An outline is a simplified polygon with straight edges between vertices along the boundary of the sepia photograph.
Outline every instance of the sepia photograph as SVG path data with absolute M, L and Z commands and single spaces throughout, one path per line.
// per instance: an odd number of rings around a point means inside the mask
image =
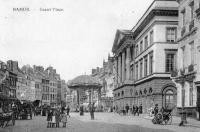
M 200 0 L 0 0 L 0 132 L 200 132 Z

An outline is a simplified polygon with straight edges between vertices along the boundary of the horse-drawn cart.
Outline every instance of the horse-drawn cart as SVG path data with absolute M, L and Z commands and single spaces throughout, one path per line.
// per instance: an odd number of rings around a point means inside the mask
M 26 120 L 27 119 L 32 119 L 32 108 L 33 110 L 32 105 L 33 104 L 29 103 L 25 102 L 27 103 L 23 103 L 19 106 L 18 119 Z
M 15 123 L 15 117 L 13 112 L 9 112 L 7 113 L 0 113 L 0 127 L 3 127 L 1 128 L 6 127 L 9 125 L 10 122 L 14 127 Z

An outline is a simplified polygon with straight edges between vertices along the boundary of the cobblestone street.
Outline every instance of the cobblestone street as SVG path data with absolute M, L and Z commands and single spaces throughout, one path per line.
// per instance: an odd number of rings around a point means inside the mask
M 191 126 L 179 127 L 178 124 L 178 120 L 173 121 L 172 125 L 155 125 L 151 123 L 151 120 L 147 119 L 142 116 L 138 117 L 128 116 L 121 116 L 117 114 L 109 113 L 95 113 L 95 120 L 91 121 L 89 113 L 85 113 L 85 115 L 83 116 L 79 116 L 79 113 L 71 113 L 71 117 L 68 122 L 67 127 L 68 128 L 46 128 L 46 117 L 38 116 L 33 118 L 33 120 L 17 120 L 15 126 L 10 126 L 6 128 L 0 128 L 0 132 L 56 132 L 54 131 L 61 132 L 145 132 L 143 131 L 150 132 L 161 132 L 159 131 L 166 132 L 174 131 L 177 132 L 198 132 L 200 131 L 200 127 Z

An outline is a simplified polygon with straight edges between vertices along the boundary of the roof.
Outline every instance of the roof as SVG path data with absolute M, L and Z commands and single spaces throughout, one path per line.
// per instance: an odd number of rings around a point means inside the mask
M 112 49 L 112 51 L 114 54 L 116 50 L 120 45 L 122 40 L 127 36 L 131 36 L 132 34 L 133 33 L 129 30 L 119 30 L 119 28 L 116 32 L 114 41 Z
M 96 78 L 88 75 L 81 75 L 77 77 L 70 81 L 69 82 L 67 85 L 68 85 L 68 87 L 73 89 L 74 88 L 82 88 L 80 87 L 85 88 L 92 88 L 90 87 L 95 88 L 101 88 L 102 86 L 101 82 Z
M 177 0 L 154 0 L 150 6 L 148 8 L 143 15 L 139 20 L 136 25 L 132 28 L 133 35 L 134 37 L 138 35 L 137 34 L 141 31 L 142 31 L 143 27 L 144 29 L 148 20 L 149 21 L 156 15 L 155 12 L 155 11 L 159 10 L 160 11 L 165 11 L 169 13 L 167 14 L 171 16 L 173 15 L 178 16 L 178 6 L 179 6 L 177 2 L 175 1 Z M 172 12 L 170 15 L 169 11 L 177 11 L 177 13 L 173 14 Z

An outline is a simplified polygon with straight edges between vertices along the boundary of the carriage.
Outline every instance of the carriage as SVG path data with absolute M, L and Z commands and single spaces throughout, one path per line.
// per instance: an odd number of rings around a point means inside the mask
M 12 112 L 4 113 L 0 113 L 0 127 L 3 127 L 1 128 L 6 127 L 9 125 L 10 122 L 14 127 L 15 123 L 15 119 L 14 112 L 10 111 Z
M 26 103 L 22 103 L 19 107 L 18 114 L 18 119 L 26 120 L 27 119 L 32 119 L 32 110 L 33 108 L 31 103 L 30 103 L 24 102 Z
M 168 125 L 166 124 L 170 125 L 172 122 L 172 114 L 171 114 L 173 109 L 163 109 L 163 110 L 157 113 L 152 120 L 152 123 L 155 124 L 163 124 Z

